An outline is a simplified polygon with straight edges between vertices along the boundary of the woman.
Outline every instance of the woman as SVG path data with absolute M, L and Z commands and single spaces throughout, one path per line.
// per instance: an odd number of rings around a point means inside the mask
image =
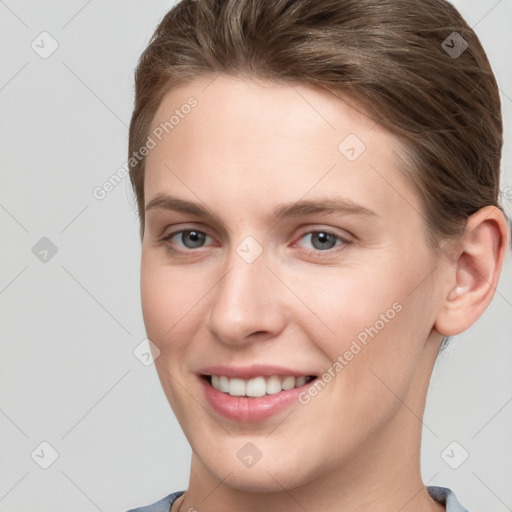
M 161 22 L 137 66 L 135 106 L 130 127 L 130 174 L 139 210 L 142 246 L 141 291 L 144 320 L 163 390 L 193 450 L 189 487 L 138 511 L 337 511 L 382 510 L 455 512 L 465 510 L 448 488 L 424 486 L 420 472 L 421 426 L 430 375 L 440 347 L 452 336 L 465 331 L 482 315 L 494 295 L 510 239 L 507 221 L 498 201 L 502 130 L 499 94 L 494 75 L 477 37 L 453 6 L 444 0 L 184 0 L 173 7 Z

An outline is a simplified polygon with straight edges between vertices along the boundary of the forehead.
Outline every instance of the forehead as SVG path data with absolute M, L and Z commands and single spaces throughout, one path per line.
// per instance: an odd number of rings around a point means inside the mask
M 210 199 L 220 206 L 235 202 L 241 207 L 261 207 L 262 198 L 270 202 L 279 197 L 279 202 L 330 193 L 340 195 L 368 206 L 380 213 L 403 213 L 404 209 L 420 211 L 421 205 L 415 191 L 398 170 L 401 161 L 397 152 L 399 145 L 395 137 L 362 112 L 361 108 L 351 99 L 306 84 L 286 84 L 237 78 L 221 75 L 194 81 L 174 89 L 164 97 L 152 122 L 150 134 L 156 144 L 147 157 L 145 184 L 146 205 L 154 194 L 179 190 L 189 199 L 193 199 L 195 193 L 205 200 Z

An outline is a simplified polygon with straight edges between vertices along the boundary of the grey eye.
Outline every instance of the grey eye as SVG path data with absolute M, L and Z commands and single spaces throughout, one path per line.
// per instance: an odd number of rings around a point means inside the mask
M 309 233 L 303 238 L 310 237 L 310 243 L 314 250 L 324 250 L 333 248 L 336 244 L 337 240 L 339 240 L 339 237 L 335 235 L 325 231 L 318 231 Z
M 204 242 L 206 238 L 205 234 L 201 232 L 193 230 L 186 230 L 176 234 L 181 236 L 179 237 L 182 244 L 187 248 L 192 249 L 200 247 Z

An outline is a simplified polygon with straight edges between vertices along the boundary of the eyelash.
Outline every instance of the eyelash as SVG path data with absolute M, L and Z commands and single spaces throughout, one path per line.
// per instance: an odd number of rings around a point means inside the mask
M 308 255 L 318 257 L 325 257 L 332 256 L 334 252 L 339 252 L 334 249 L 342 250 L 352 244 L 352 241 L 339 235 L 334 232 L 327 229 L 320 229 L 316 230 L 305 231 L 297 240 L 301 240 L 304 236 L 313 234 L 324 233 L 334 237 L 336 240 L 341 242 L 342 248 L 341 249 L 336 245 L 332 248 L 324 250 L 324 251 L 312 249 L 304 249 Z M 202 231 L 194 229 L 183 229 L 170 233 L 160 240 L 166 242 L 165 246 L 168 253 L 172 255 L 185 256 L 197 251 L 195 249 L 181 250 L 172 247 L 169 242 L 175 236 L 182 233 L 194 231 L 208 237 L 210 236 Z M 296 246 L 295 242 L 292 246 Z

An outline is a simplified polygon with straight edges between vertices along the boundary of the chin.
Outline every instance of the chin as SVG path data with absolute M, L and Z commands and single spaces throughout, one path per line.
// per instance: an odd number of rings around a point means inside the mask
M 227 486 L 242 492 L 266 493 L 281 492 L 285 489 L 290 490 L 306 484 L 316 478 L 314 467 L 308 468 L 306 460 L 291 460 L 287 458 L 281 458 L 278 452 L 275 457 L 267 458 L 263 457 L 251 467 L 246 467 L 238 458 L 224 454 L 214 454 L 210 452 L 207 458 L 202 458 L 203 464 L 215 479 Z
M 281 492 L 285 489 L 292 489 L 302 484 L 297 479 L 295 474 L 290 481 L 290 471 L 285 471 L 289 476 L 284 479 L 275 475 L 282 472 L 269 470 L 265 471 L 264 469 L 256 470 L 256 468 L 241 470 L 238 468 L 232 468 L 232 473 L 224 479 L 222 475 L 216 475 L 225 485 L 242 492 L 255 493 L 266 493 Z

